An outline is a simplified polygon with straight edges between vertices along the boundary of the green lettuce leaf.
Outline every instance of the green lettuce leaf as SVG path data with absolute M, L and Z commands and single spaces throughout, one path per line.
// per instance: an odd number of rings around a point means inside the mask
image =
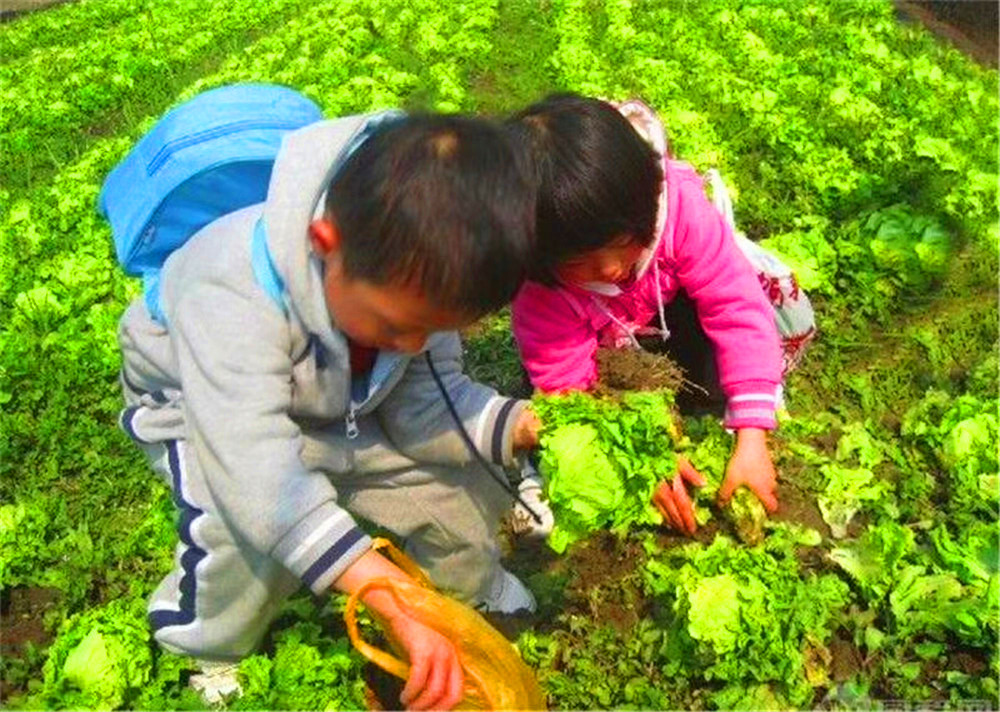
M 623 393 L 619 402 L 597 399 L 581 393 L 535 398 L 534 406 L 544 426 L 540 439 L 540 472 L 546 483 L 546 491 L 555 519 L 555 527 L 549 538 L 550 547 L 561 553 L 573 542 L 593 531 L 608 528 L 621 532 L 636 524 L 658 524 L 662 517 L 650 502 L 657 483 L 675 474 L 677 433 L 671 417 L 672 395 L 664 392 Z
M 583 424 L 569 424 L 559 428 L 546 439 L 542 455 L 540 472 L 547 482 L 549 501 L 555 514 L 554 548 L 561 553 L 569 542 L 589 532 L 606 526 L 624 498 L 624 489 L 621 476 L 600 446 L 598 432 L 594 426 Z
M 699 579 L 692 590 L 688 592 L 688 630 L 692 638 L 710 644 L 718 655 L 731 651 L 735 648 L 740 627 L 739 589 L 739 583 L 730 573 Z
M 875 601 L 884 597 L 892 587 L 902 563 L 916 552 L 915 537 L 910 529 L 890 520 L 886 520 L 876 525 L 870 525 L 859 539 L 834 548 L 830 553 L 830 558 L 855 579 L 868 601 Z
M 65 622 L 50 649 L 43 671 L 44 678 L 42 697 L 49 706 L 61 708 L 71 707 L 97 709 L 117 708 L 127 704 L 150 679 L 152 668 L 151 640 L 145 614 L 145 603 L 140 599 L 115 600 L 106 605 L 74 616 Z
M 891 488 L 888 482 L 877 479 L 871 470 L 864 468 L 849 468 L 833 463 L 821 466 L 821 472 L 826 481 L 826 486 L 817 499 L 822 516 L 830 527 L 832 535 L 836 538 L 844 538 L 847 534 L 847 527 L 854 515 L 863 508 L 878 505 L 882 508 L 889 508 L 893 506 L 890 498 Z

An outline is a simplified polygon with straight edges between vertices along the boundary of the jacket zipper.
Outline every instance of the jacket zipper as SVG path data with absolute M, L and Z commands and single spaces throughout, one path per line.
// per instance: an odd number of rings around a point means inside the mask
M 346 435 L 349 440 L 353 440 L 357 438 L 359 434 L 359 429 L 356 420 L 356 412 L 358 407 L 352 398 L 346 417 L 345 415 Z
M 347 439 L 354 440 L 359 434 L 359 429 L 356 418 L 359 411 L 365 406 L 371 406 L 365 410 L 373 410 L 385 397 L 405 371 L 408 362 L 398 363 L 381 383 L 376 391 L 360 404 L 351 398 L 348 411 L 345 417 L 345 428 Z M 375 396 L 381 396 L 377 400 Z

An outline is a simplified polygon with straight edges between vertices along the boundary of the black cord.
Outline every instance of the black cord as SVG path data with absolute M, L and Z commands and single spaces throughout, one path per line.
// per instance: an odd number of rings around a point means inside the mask
M 538 524 L 542 524 L 543 520 L 522 498 L 519 493 L 510 484 L 505 477 L 496 473 L 492 466 L 478 451 L 464 427 L 453 404 L 433 363 L 430 351 L 425 351 L 425 358 L 435 381 L 443 397 L 449 411 L 458 428 L 460 434 L 466 446 L 486 472 L 515 500 L 524 507 Z

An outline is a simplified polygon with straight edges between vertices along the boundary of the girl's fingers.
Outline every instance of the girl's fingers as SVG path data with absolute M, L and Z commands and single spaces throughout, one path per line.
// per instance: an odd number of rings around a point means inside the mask
M 678 512 L 684 525 L 684 530 L 688 535 L 693 535 L 696 530 L 696 523 L 694 517 L 693 505 L 686 491 L 683 478 L 680 476 L 676 476 L 673 483 L 674 499 Z
M 729 500 L 735 490 L 740 483 L 736 478 L 727 476 L 721 486 L 717 495 L 717 499 L 720 506 L 724 506 Z
M 666 510 L 670 521 L 674 528 L 682 532 L 685 531 L 682 520 L 673 497 L 672 489 L 669 486 L 661 489 L 659 501 Z
M 772 480 L 769 486 L 756 482 L 748 483 L 751 488 L 758 498 L 762 503 L 767 511 L 772 514 L 776 512 L 778 508 L 778 501 L 774 491 L 774 484 Z
M 697 486 L 705 486 L 707 482 L 704 477 L 700 474 L 686 458 L 680 457 L 677 462 L 678 473 L 688 482 Z

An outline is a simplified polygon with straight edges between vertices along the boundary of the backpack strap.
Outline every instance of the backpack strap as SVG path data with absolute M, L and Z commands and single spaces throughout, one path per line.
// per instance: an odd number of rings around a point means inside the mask
M 160 271 L 151 271 L 143 274 L 143 298 L 148 311 L 152 318 L 160 324 L 166 325 L 167 321 L 160 304 Z
M 275 266 L 267 244 L 267 234 L 263 216 L 256 221 L 251 238 L 251 266 L 255 277 L 258 283 L 287 318 L 288 308 L 285 299 L 285 285 Z

